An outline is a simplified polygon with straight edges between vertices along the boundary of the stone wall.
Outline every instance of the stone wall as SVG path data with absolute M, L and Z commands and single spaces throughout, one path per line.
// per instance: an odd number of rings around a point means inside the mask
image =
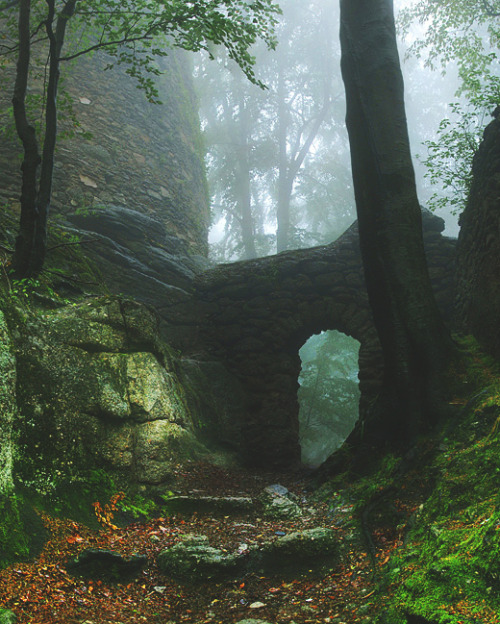
M 482 143 L 474 158 L 472 171 L 473 180 L 466 208 L 460 219 L 461 228 L 457 247 L 457 321 L 465 332 L 474 334 L 488 352 L 500 359 L 500 121 L 497 116 L 485 129 Z
M 163 105 L 149 104 L 143 92 L 136 88 L 136 82 L 120 68 L 103 71 L 109 59 L 102 55 L 96 55 L 91 58 L 81 57 L 66 75 L 67 66 L 62 67 L 61 102 L 65 92 L 73 107 L 79 126 L 74 137 L 65 139 L 61 136 L 71 125 L 67 120 L 61 124 L 55 167 L 52 224 L 56 215 L 69 220 L 110 205 L 118 205 L 150 217 L 159 222 L 169 237 L 165 242 L 170 253 L 169 243 L 182 244 L 185 254 L 206 256 L 209 212 L 204 166 L 204 156 L 195 100 L 186 53 L 174 50 L 161 62 L 164 72 L 157 83 Z M 8 113 L 12 89 L 12 67 L 0 67 L 3 88 L 0 93 L 0 127 L 11 129 L 0 143 L 0 204 L 19 208 L 21 150 Z M 30 94 L 40 91 L 40 85 L 35 85 Z
M 244 443 L 243 452 L 249 462 L 265 467 L 292 465 L 300 460 L 297 389 L 300 366 L 299 349 L 310 336 L 325 330 L 338 330 L 358 340 L 361 344 L 359 359 L 361 400 L 359 413 L 363 414 L 380 385 L 383 369 L 381 352 L 365 289 L 356 224 L 334 243 L 323 247 L 287 252 L 275 256 L 220 266 L 202 274 L 196 280 L 200 319 L 199 335 L 209 353 L 226 364 L 227 368 L 240 379 L 247 398 L 246 410 L 242 415 L 241 427 Z M 452 283 L 455 241 L 442 236 L 443 220 L 424 212 L 425 240 L 430 273 L 440 307 L 447 318 L 451 317 L 454 296 Z

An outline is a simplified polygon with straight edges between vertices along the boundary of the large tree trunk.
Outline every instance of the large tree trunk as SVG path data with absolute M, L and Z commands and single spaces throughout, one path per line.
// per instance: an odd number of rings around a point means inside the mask
M 342 72 L 346 91 L 348 128 L 362 255 L 369 298 L 384 354 L 384 381 L 381 394 L 373 412 L 373 420 L 365 423 L 365 431 L 405 444 L 412 440 L 422 426 L 434 422 L 444 405 L 442 398 L 443 376 L 448 367 L 453 348 L 449 333 L 444 325 L 434 299 L 427 271 L 422 237 L 421 212 L 417 196 L 404 107 L 404 89 L 396 43 L 392 0 L 341 0 L 341 26 Z

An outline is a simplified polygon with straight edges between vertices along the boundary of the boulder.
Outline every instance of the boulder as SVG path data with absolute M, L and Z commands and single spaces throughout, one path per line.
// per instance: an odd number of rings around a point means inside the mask
M 314 567 L 315 571 L 324 567 L 332 567 L 336 561 L 339 553 L 339 546 L 337 536 L 333 530 L 320 527 L 293 532 L 274 541 L 267 542 L 250 553 L 250 566 L 254 569 L 262 570 L 266 573 L 276 572 L 293 574 L 306 571 Z
M 195 426 L 185 399 L 185 392 L 177 376 L 174 356 L 159 338 L 157 317 L 146 306 L 115 297 L 102 297 L 88 299 L 81 304 L 31 317 L 18 342 L 18 367 L 20 406 L 23 417 L 21 444 L 25 450 L 21 464 L 22 478 L 32 482 L 36 474 L 52 474 L 70 483 L 86 471 L 103 469 L 112 476 L 131 484 L 153 484 L 168 483 L 173 480 L 173 466 L 186 459 L 199 459 L 208 455 L 208 450 L 195 438 Z
M 144 555 L 138 555 L 124 556 L 116 552 L 104 549 L 86 549 L 74 559 L 69 561 L 66 565 L 67 571 L 74 576 L 92 579 L 97 579 L 116 583 L 127 582 L 138 576 L 147 563 L 147 557 Z
M 263 513 L 264 517 L 275 520 L 287 520 L 296 518 L 301 516 L 302 512 L 298 504 L 292 499 L 297 498 L 284 487 L 278 484 L 274 484 L 266 487 L 259 498 L 263 508 Z
M 251 498 L 242 496 L 228 496 L 224 497 L 193 495 L 185 495 L 183 496 L 174 496 L 165 501 L 163 505 L 164 510 L 170 513 L 180 513 L 188 514 L 197 513 L 215 515 L 231 515 L 252 512 L 255 508 L 254 502 Z
M 158 566 L 163 573 L 181 582 L 194 583 L 208 580 L 238 577 L 246 573 L 258 571 L 263 574 L 293 575 L 332 567 L 336 563 L 339 550 L 337 538 L 334 531 L 324 528 L 317 528 L 309 530 L 298 531 L 251 548 L 230 553 L 210 546 L 207 537 L 202 535 L 187 535 L 178 543 L 172 547 L 161 552 L 158 558 Z
M 165 574 L 177 580 L 188 582 L 200 582 L 222 578 L 240 573 L 243 569 L 243 556 L 236 554 L 229 554 L 219 549 L 210 546 L 206 536 L 194 535 L 186 535 L 181 541 L 172 547 L 161 552 L 157 561 L 159 569 Z

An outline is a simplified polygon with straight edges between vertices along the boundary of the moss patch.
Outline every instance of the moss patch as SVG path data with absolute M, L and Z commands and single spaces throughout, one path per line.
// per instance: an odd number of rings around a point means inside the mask
M 369 462 L 369 472 L 365 469 L 362 477 L 348 473 L 338 476 L 318 491 L 318 496 L 329 501 L 335 518 L 349 509 L 353 510 L 351 548 L 365 549 L 371 556 L 375 591 L 372 598 L 371 614 L 373 621 L 382 624 L 500 624 L 500 365 L 479 351 L 474 340 L 462 339 L 466 365 L 459 373 L 462 377 L 457 385 L 463 394 L 453 401 L 461 408 L 457 415 L 432 434 L 421 439 L 413 451 L 404 457 L 380 455 Z
M 30 504 L 26 501 L 22 495 L 12 493 L 0 497 L 0 516 L 3 520 L 0 524 L 0 569 L 15 561 L 25 560 L 40 551 L 47 537 L 41 520 Z

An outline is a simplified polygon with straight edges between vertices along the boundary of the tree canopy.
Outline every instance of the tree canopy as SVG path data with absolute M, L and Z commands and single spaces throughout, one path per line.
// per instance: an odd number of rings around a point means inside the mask
M 466 196 L 470 187 L 472 158 L 479 145 L 482 132 L 490 114 L 500 102 L 499 48 L 500 44 L 500 2 L 496 0 L 445 0 L 438 2 L 419 0 L 400 11 L 398 22 L 402 33 L 410 43 L 407 54 L 421 58 L 427 66 L 445 73 L 451 69 L 457 70 L 459 81 L 454 101 L 450 105 L 450 115 L 443 119 L 438 127 L 436 139 L 426 141 L 427 157 L 423 160 L 428 169 L 427 176 L 432 184 L 440 183 L 447 192 L 433 195 L 430 202 L 432 208 L 450 207 L 456 213 L 463 208 Z
M 269 89 L 261 93 L 233 70 L 227 58 L 221 54 L 217 65 L 200 60 L 196 73 L 196 85 L 200 93 L 201 113 L 208 153 L 208 171 L 215 219 L 225 224 L 224 233 L 216 247 L 217 257 L 225 260 L 258 255 L 329 242 L 338 236 L 353 221 L 353 199 L 348 164 L 348 148 L 344 122 L 344 97 L 338 67 L 340 52 L 338 40 L 331 34 L 337 30 L 337 12 L 331 4 L 316 0 L 300 3 L 290 0 L 282 3 L 283 15 L 275 29 L 280 45 L 269 55 L 261 42 L 255 49 L 259 73 Z

